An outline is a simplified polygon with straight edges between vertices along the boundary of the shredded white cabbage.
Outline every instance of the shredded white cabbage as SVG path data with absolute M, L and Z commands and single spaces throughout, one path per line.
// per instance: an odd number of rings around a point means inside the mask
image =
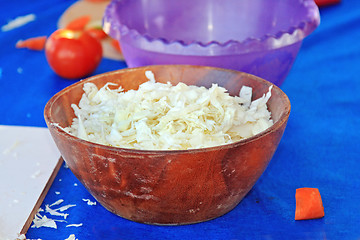
M 92 83 L 85 83 L 83 88 L 84 93 L 78 105 L 72 104 L 76 117 L 71 126 L 64 129 L 69 133 L 86 140 L 101 144 L 125 148 L 149 150 L 174 150 L 202 148 L 226 144 L 250 137 L 263 131 L 273 124 L 270 113 L 266 104 L 271 96 L 271 86 L 268 92 L 258 99 L 251 102 L 252 92 L 251 87 L 243 86 L 238 96 L 233 97 L 228 94 L 226 89 L 214 84 L 209 90 L 204 87 L 190 86 L 179 82 L 175 87 L 170 83 L 163 83 L 155 82 L 154 74 L 150 71 L 146 71 L 146 76 L 149 80 L 139 86 L 138 90 L 123 91 L 121 86 L 115 89 L 109 87 L 117 84 L 108 83 L 99 89 Z

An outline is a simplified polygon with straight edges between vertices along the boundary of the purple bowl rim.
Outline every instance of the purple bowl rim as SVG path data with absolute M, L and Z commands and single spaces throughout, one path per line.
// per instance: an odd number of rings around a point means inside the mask
M 264 79 L 251 74 L 235 70 L 207 66 L 187 65 L 180 65 L 173 64 L 169 65 L 155 65 L 121 69 L 108 72 L 89 77 L 72 84 L 58 92 L 49 99 L 44 108 L 44 118 L 48 128 L 53 128 L 58 134 L 74 141 L 82 142 L 85 145 L 103 148 L 116 152 L 123 152 L 135 154 L 157 155 L 185 153 L 208 152 L 219 150 L 224 150 L 242 145 L 247 144 L 278 130 L 280 128 L 287 123 L 291 110 L 291 104 L 287 95 L 276 85 Z M 221 71 L 227 71 L 250 76 L 255 81 L 259 81 L 271 86 L 281 93 L 287 103 L 287 106 L 276 122 L 271 126 L 265 130 L 251 137 L 230 143 L 209 147 L 174 150 L 162 150 L 158 149 L 154 150 L 126 148 L 106 145 L 93 142 L 79 138 L 65 131 L 63 126 L 59 126 L 54 120 L 51 115 L 51 111 L 52 105 L 56 102 L 58 98 L 66 92 L 71 90 L 71 88 L 110 74 L 125 71 L 133 71 L 155 67 L 160 67 L 163 66 L 172 66 L 191 67 L 189 68 L 198 67 L 208 69 L 213 69 Z
M 281 30 L 274 34 L 266 34 L 259 38 L 249 37 L 241 41 L 232 39 L 222 42 L 216 41 L 214 40 L 209 42 L 193 41 L 186 43 L 181 40 L 170 40 L 160 37 L 153 37 L 148 34 L 142 34 L 135 29 L 131 29 L 126 25 L 122 24 L 118 19 L 111 18 L 112 13 L 115 9 L 117 3 L 120 3 L 124 0 L 112 0 L 106 8 L 103 19 L 103 30 L 112 37 L 119 40 L 122 36 L 129 34 L 131 38 L 143 40 L 150 43 L 157 42 L 164 44 L 164 46 L 172 46 L 177 44 L 183 47 L 190 47 L 203 48 L 212 47 L 231 48 L 233 52 L 235 47 L 238 53 L 255 52 L 263 50 L 268 50 L 275 49 L 287 46 L 303 40 L 303 39 L 309 35 L 317 28 L 320 23 L 320 16 L 319 9 L 314 0 L 299 0 L 297 1 L 307 9 L 307 13 L 304 20 L 300 21 L 297 25 L 289 27 L 288 29 Z M 280 45 L 275 42 L 282 42 Z M 289 38 L 292 34 L 294 36 Z

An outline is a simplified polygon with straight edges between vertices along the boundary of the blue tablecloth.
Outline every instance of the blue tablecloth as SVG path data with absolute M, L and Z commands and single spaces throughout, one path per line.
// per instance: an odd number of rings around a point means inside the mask
M 28 238 L 49 240 L 66 239 L 73 233 L 78 240 L 91 239 L 360 239 L 360 233 L 360 81 L 360 0 L 344 0 L 339 4 L 321 9 L 321 26 L 305 40 L 295 63 L 285 82 L 281 87 L 290 98 L 292 109 L 287 128 L 280 144 L 268 168 L 251 191 L 235 209 L 227 214 L 212 221 L 186 226 L 154 226 L 131 222 L 112 214 L 99 205 L 88 205 L 83 199 L 95 201 L 69 170 L 62 166 L 41 207 L 61 199 L 65 201 L 60 205 L 77 204 L 65 212 L 69 214 L 65 222 L 57 222 L 58 229 L 46 228 L 30 228 L 27 234 Z M 20 39 L 49 34 L 55 30 L 59 17 L 74 1 L 70 0 L 34 1 L 19 0 L 15 1 L 1 0 L 0 26 L 4 25 L 11 19 L 33 13 L 37 19 L 21 27 L 0 34 L 0 125 L 46 126 L 43 117 L 43 108 L 52 95 L 74 82 L 60 78 L 53 73 L 48 66 L 43 52 L 32 51 L 24 49 L 15 49 L 15 43 Z M 319 187 L 325 210 L 325 217 L 317 220 L 294 221 L 295 203 L 295 189 L 301 187 Z M 101 73 L 126 67 L 124 62 L 104 59 L 94 74 Z M 83 223 L 81 227 L 66 227 L 66 225 Z

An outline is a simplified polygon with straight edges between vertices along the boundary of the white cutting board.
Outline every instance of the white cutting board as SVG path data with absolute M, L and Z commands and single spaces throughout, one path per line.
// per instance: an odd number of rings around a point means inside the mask
M 30 127 L 8 126 L 0 125 L 0 239 L 3 240 L 9 239 L 13 240 L 21 233 L 26 233 L 33 219 L 34 215 L 41 204 L 57 173 L 62 163 L 59 152 L 47 128 Z

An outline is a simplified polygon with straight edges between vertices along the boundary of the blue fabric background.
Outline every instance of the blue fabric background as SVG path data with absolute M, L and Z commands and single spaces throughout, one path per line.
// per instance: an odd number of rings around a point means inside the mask
M 78 205 L 66 211 L 69 215 L 66 223 L 58 222 L 58 229 L 42 228 L 36 229 L 30 228 L 27 235 L 29 239 L 59 240 L 68 238 L 73 233 L 79 240 L 90 239 L 336 239 L 360 239 L 360 165 L 359 161 L 360 121 L 360 0 L 344 0 L 339 4 L 321 9 L 321 23 L 318 29 L 304 41 L 297 59 L 285 82 L 281 87 L 290 98 L 292 109 L 287 128 L 283 138 L 268 168 L 245 199 L 231 212 L 214 220 L 194 225 L 171 227 L 146 225 L 132 222 L 113 215 L 98 204 L 94 206 L 87 205 L 83 198 L 94 200 L 74 176 L 68 168 L 62 167 L 42 205 L 50 204 L 61 198 L 65 200 L 62 205 L 74 204 Z M 55 30 L 58 18 L 74 2 L 73 0 L 31 1 L 20 0 L 14 1 L 0 0 L 1 11 L 0 18 L 0 27 L 11 19 L 32 13 L 36 14 L 36 20 L 22 27 L 6 32 L 0 32 L 0 125 L 46 126 L 43 117 L 43 108 L 52 95 L 74 82 L 60 78 L 53 73 L 48 66 L 43 52 L 30 51 L 25 49 L 15 49 L 16 40 L 42 35 L 48 35 Z M 306 221 L 294 221 L 295 203 L 295 190 L 300 187 L 317 187 L 320 191 L 325 209 L 325 218 Z M 94 74 L 101 73 L 126 67 L 125 63 L 104 59 Z M 73 223 L 83 223 L 82 227 L 64 227 Z

